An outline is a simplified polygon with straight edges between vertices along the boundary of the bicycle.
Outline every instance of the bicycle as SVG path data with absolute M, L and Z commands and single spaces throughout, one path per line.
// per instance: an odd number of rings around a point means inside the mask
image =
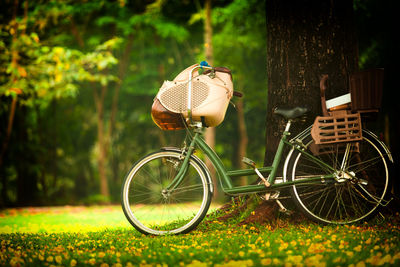
M 286 209 L 280 201 L 280 192 L 284 189 L 289 189 L 291 197 L 300 211 L 313 221 L 326 224 L 348 224 L 365 220 L 376 214 L 381 206 L 387 205 L 389 201 L 388 197 L 390 189 L 389 170 L 393 160 L 389 149 L 370 131 L 363 128 L 361 141 L 320 145 L 316 145 L 311 135 L 312 126 L 308 127 L 295 137 L 290 138 L 290 126 L 307 112 L 306 108 L 296 107 L 291 109 L 275 108 L 274 113 L 286 120 L 286 126 L 282 134 L 272 165 L 258 168 L 252 160 L 243 158 L 249 168 L 236 170 L 227 170 L 218 155 L 206 143 L 203 138 L 204 122 L 193 120 L 190 110 L 186 118 L 188 135 L 183 147 L 165 147 L 156 152 L 150 153 L 135 163 L 126 176 L 122 186 L 121 198 L 123 211 L 129 222 L 141 233 L 155 235 L 187 233 L 195 228 L 204 218 L 210 206 L 213 193 L 213 184 L 210 173 L 205 163 L 195 154 L 195 149 L 208 157 L 215 169 L 224 193 L 231 196 L 246 194 L 262 194 L 266 200 L 277 201 L 282 210 Z M 233 186 L 233 177 L 254 176 L 262 182 L 241 186 Z M 283 177 L 276 177 L 285 146 L 289 148 L 283 167 Z M 211 72 L 216 71 L 214 67 L 197 65 L 192 69 L 205 68 Z M 317 153 L 316 148 L 325 148 Z

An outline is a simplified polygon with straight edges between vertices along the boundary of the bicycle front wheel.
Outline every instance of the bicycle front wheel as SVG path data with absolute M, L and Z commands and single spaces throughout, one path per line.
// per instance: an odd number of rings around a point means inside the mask
M 291 191 L 292 196 L 298 208 L 311 219 L 316 222 L 340 224 L 352 223 L 368 219 L 377 212 L 380 206 L 387 203 L 385 197 L 389 191 L 389 166 L 388 153 L 377 139 L 367 131 L 363 131 L 363 140 L 358 142 L 320 145 L 316 145 L 309 134 L 303 141 L 305 151 L 311 154 L 316 158 L 310 158 L 298 151 L 294 151 L 289 160 L 288 175 L 289 181 L 300 181 L 305 178 L 316 177 L 322 177 L 326 175 L 334 175 L 334 180 L 322 180 L 317 184 L 296 184 L 292 186 Z M 331 167 L 325 166 L 316 160 L 317 158 Z
M 167 186 L 170 185 L 178 172 L 183 161 L 181 153 L 173 150 L 165 150 L 150 154 L 140 160 L 135 164 L 127 175 L 122 187 L 122 207 L 125 215 L 130 223 L 141 233 L 157 235 L 187 233 L 196 227 L 205 216 L 209 207 L 211 201 L 212 195 L 210 191 L 210 180 L 207 171 L 201 161 L 196 156 L 191 156 L 189 163 L 188 169 L 182 182 L 174 190 L 166 190 Z

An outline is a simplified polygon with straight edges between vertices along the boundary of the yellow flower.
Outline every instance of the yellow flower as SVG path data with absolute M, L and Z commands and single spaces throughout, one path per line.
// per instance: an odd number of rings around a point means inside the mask
M 232 260 L 230 261 L 225 263 L 217 264 L 216 263 L 215 267 L 239 267 L 237 266 L 244 267 L 249 267 L 254 265 L 252 261 L 253 260 L 240 260 L 238 261 Z
M 288 243 L 284 242 L 282 242 L 279 248 L 279 251 L 285 250 L 288 246 Z
M 316 254 L 316 255 L 306 258 L 304 262 L 306 266 L 319 266 L 323 267 L 327 265 L 323 262 L 320 261 L 324 258 L 323 257 L 321 254 Z
M 281 261 L 278 259 L 274 258 L 272 264 L 275 265 L 281 265 Z
M 395 254 L 395 255 L 391 257 L 390 264 L 393 265 L 399 258 L 400 260 L 400 253 L 399 253 Z
M 301 262 L 303 261 L 303 257 L 300 255 L 290 255 L 289 257 L 288 255 L 287 261 L 294 263 L 296 263 L 296 264 Z
M 387 254 L 378 261 L 378 265 L 383 265 L 387 263 L 390 263 L 391 261 L 391 255 Z
M 262 259 L 261 262 L 262 265 L 271 265 L 272 261 L 270 258 L 264 258 L 266 259 Z
M 59 255 L 58 254 L 55 258 L 55 261 L 59 264 L 63 263 L 62 262 L 62 257 Z
M 72 267 L 77 265 L 77 261 L 74 259 L 72 259 L 70 263 L 70 266 Z
M 207 264 L 199 261 L 198 260 L 194 260 L 189 264 L 186 266 L 191 267 L 207 267 Z
M 46 259 L 47 262 L 53 262 L 53 257 L 52 256 L 48 256 Z
M 10 261 L 10 265 L 13 266 L 20 266 L 24 264 L 24 263 L 23 259 L 22 259 L 18 257 L 13 257 Z

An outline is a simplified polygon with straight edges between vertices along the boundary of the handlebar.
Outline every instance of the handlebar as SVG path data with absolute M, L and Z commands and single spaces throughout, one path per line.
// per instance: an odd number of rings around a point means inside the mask
M 243 97 L 243 93 L 237 91 L 233 91 L 233 96 L 239 97 Z

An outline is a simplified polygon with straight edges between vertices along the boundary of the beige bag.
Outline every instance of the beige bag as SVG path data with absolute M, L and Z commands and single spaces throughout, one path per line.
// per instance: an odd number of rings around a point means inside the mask
M 205 123 L 207 127 L 217 126 L 223 121 L 228 105 L 233 93 L 233 84 L 230 70 L 226 68 L 215 68 L 215 71 L 207 70 L 200 74 L 193 70 L 191 82 L 191 103 L 189 103 L 188 94 L 189 96 L 189 82 L 190 74 L 194 68 L 198 68 L 199 64 L 194 64 L 183 71 L 172 81 L 165 81 L 156 96 L 156 100 L 160 102 L 164 108 L 173 113 L 182 114 L 184 118 L 188 121 L 188 109 L 191 104 L 192 120 Z

